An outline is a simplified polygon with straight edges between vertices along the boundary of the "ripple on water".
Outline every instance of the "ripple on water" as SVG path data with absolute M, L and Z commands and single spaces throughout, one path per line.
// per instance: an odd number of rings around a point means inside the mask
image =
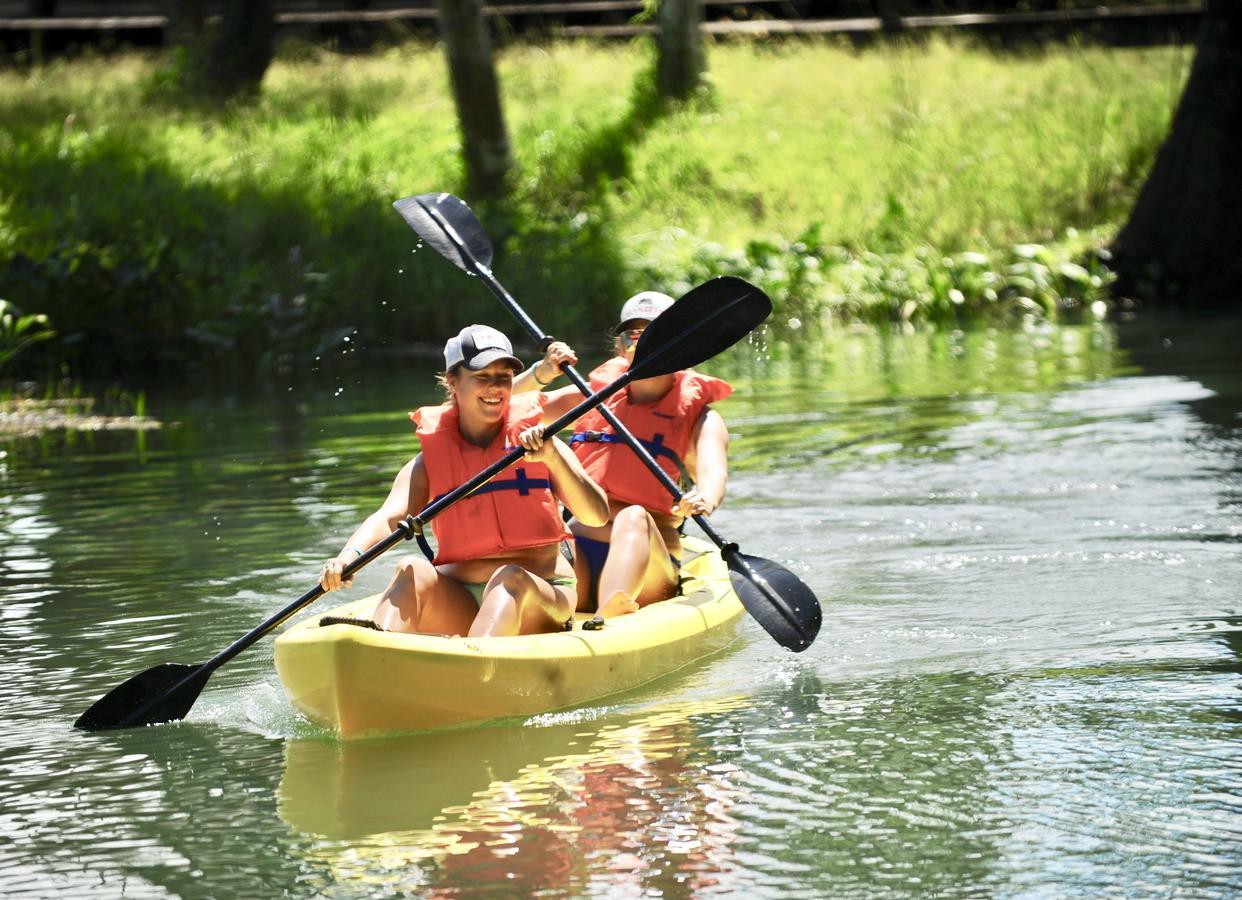
M 775 559 L 801 576 L 824 602 L 824 632 L 806 654 L 786 654 L 753 622 L 733 650 L 642 690 L 594 706 L 459 732 L 341 745 L 293 714 L 274 675 L 265 641 L 217 672 L 185 724 L 90 736 L 71 731 L 72 718 L 105 691 L 151 663 L 205 660 L 306 589 L 320 558 L 335 551 L 394 470 L 393 430 L 383 417 L 285 416 L 194 412 L 202 435 L 155 436 L 146 462 L 111 447 L 30 461 L 11 453 L 0 476 L 0 534 L 7 548 L 0 574 L 0 884 L 7 895 L 110 891 L 136 896 L 389 896 L 396 892 L 790 896 L 1236 895 L 1242 884 L 1239 844 L 1239 564 L 1237 408 L 1211 422 L 1198 414 L 1213 389 L 1181 378 L 1114 377 L 1112 358 L 1063 359 L 1055 341 L 1036 347 L 997 334 L 961 337 L 955 353 L 902 355 L 912 345 L 890 339 L 873 370 L 875 346 L 828 360 L 819 376 L 738 392 L 729 501 L 712 520 L 749 553 Z M 387 578 L 382 564 L 365 572 L 360 590 L 375 590 Z M 384 408 L 407 408 L 402 386 L 384 397 Z

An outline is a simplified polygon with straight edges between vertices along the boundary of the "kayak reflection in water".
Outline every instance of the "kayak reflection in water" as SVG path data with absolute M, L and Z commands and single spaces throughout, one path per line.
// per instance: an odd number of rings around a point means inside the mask
M 728 470 L 728 431 L 723 419 L 709 404 L 729 397 L 733 389 L 726 381 L 689 370 L 633 381 L 604 404 L 643 444 L 673 481 L 680 481 L 685 495 L 675 504 L 670 493 L 627 446 L 597 410 L 580 418 L 570 443 L 588 475 L 606 491 L 608 502 L 608 521 L 604 525 L 576 515 L 568 524 L 575 538 L 575 571 L 579 580 L 578 609 L 609 617 L 628 613 L 677 594 L 681 551 L 680 528 L 686 516 L 712 513 L 724 500 Z M 671 296 L 646 290 L 630 298 L 622 307 L 619 323 L 614 330 L 616 355 L 589 373 L 593 391 L 615 380 L 629 368 L 638 339 L 649 323 L 673 304 Z M 519 376 L 514 389 L 518 393 L 546 385 L 560 374 L 560 364 L 577 360 L 568 346 L 553 343 L 541 363 Z M 546 425 L 582 399 L 577 387 L 550 392 L 542 418 Z
M 402 558 L 374 613 L 374 623 L 389 631 L 451 634 L 478 637 L 559 631 L 572 616 L 577 599 L 576 576 L 558 546 L 569 536 L 559 514 L 558 499 L 581 521 L 602 525 L 607 522 L 607 499 L 566 445 L 556 438 L 545 442 L 536 435 L 525 438 L 526 458 L 435 517 L 430 524 L 439 545 L 433 562 L 414 554 Z M 356 529 L 338 555 L 323 566 L 320 583 L 329 592 L 348 585 L 342 570 L 366 548 L 391 533 L 407 515 L 418 513 L 428 502 L 453 490 L 516 446 L 522 433 L 542 421 L 547 396 L 538 392 L 513 396 L 513 376 L 523 368 L 504 334 L 488 326 L 470 325 L 445 345 L 444 404 L 411 412 L 422 450 L 400 470 L 384 503 Z

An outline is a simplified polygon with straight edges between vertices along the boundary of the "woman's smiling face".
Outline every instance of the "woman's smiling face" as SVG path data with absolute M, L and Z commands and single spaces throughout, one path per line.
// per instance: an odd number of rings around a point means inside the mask
M 501 420 L 506 412 L 513 386 L 514 372 L 509 363 L 503 360 L 498 360 L 475 372 L 460 366 L 448 379 L 453 391 L 460 414 L 470 419 L 481 423 Z

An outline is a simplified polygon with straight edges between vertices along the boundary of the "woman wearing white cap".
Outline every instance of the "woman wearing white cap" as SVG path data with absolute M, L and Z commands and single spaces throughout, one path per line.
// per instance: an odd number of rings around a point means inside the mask
M 604 525 L 608 519 L 606 498 L 563 442 L 526 439 L 527 458 L 443 511 L 430 522 L 438 545 L 434 561 L 413 554 L 402 558 L 373 615 L 375 623 L 385 630 L 479 636 L 511 635 L 558 630 L 571 618 L 577 601 L 576 576 L 558 548 L 568 535 L 559 515 L 558 499 L 581 521 Z M 548 396 L 536 392 L 513 396 L 513 376 L 523 368 L 505 335 L 488 326 L 470 325 L 445 346 L 445 404 L 412 412 L 422 450 L 400 470 L 383 505 L 355 530 L 340 553 L 324 566 L 320 582 L 328 592 L 349 584 L 341 579 L 344 566 L 397 527 L 397 523 L 460 485 L 508 452 L 528 429 L 541 421 Z
M 727 398 L 733 391 L 726 381 L 690 370 L 634 381 L 605 404 L 642 443 L 674 481 L 682 480 L 685 493 L 678 503 L 597 412 L 589 413 L 578 422 L 571 444 L 588 474 L 608 495 L 609 521 L 602 525 L 575 517 L 568 523 L 575 538 L 575 569 L 579 579 L 579 609 L 609 618 L 676 595 L 681 546 L 679 529 L 686 516 L 712 513 L 724 499 L 726 487 L 728 431 L 722 418 L 709 404 Z M 622 308 L 616 335 L 616 355 L 590 373 L 591 388 L 596 390 L 615 380 L 629 367 L 639 337 L 649 323 L 673 304 L 673 298 L 653 290 L 631 296 Z M 553 344 L 543 362 L 520 376 L 515 391 L 530 390 L 556 378 L 563 362 L 573 363 L 576 358 L 568 347 Z M 566 412 L 582 398 L 576 387 L 552 392 L 544 409 L 544 425 Z

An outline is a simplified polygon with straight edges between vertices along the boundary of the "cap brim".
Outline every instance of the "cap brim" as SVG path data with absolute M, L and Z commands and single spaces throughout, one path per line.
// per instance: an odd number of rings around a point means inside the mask
M 634 326 L 633 323 L 643 322 L 650 323 L 651 319 L 641 318 L 631 318 L 619 323 L 613 330 L 613 334 L 618 336 L 627 330 Z
M 499 349 L 493 349 L 484 351 L 471 360 L 461 364 L 466 368 L 472 371 L 477 371 L 499 360 L 509 361 L 516 372 L 520 372 L 525 368 L 524 364 L 517 358 Z

